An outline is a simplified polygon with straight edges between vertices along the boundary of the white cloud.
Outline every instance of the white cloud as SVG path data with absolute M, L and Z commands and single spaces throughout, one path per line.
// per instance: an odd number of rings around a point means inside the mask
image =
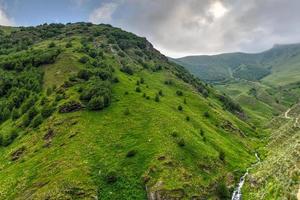
M 270 48 L 275 43 L 285 43 L 300 42 L 300 14 L 299 10 L 300 4 L 300 0 L 290 0 L 288 1 L 276 0 L 191 0 L 113 0 L 108 3 L 104 4 L 93 12 L 90 16 L 90 21 L 97 23 L 109 23 L 148 38 L 153 45 L 167 55 L 177 57 L 192 54 L 211 54 L 236 51 L 256 52 Z
M 89 17 L 89 21 L 93 23 L 110 23 L 112 19 L 112 16 L 118 7 L 118 3 L 104 3 L 104 4 L 100 6 L 100 7 L 96 9 L 91 13 Z
M 13 20 L 9 18 L 4 9 L 4 8 L 1 7 L 1 4 L 0 7 L 0 25 L 9 26 L 10 26 L 14 25 Z
M 217 1 L 212 4 L 211 5 L 209 9 L 209 13 L 210 11 L 212 15 L 216 18 L 220 18 L 224 16 L 228 10 L 220 1 Z

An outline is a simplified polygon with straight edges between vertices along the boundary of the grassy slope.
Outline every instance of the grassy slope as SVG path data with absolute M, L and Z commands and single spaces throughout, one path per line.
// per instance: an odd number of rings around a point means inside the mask
M 241 173 L 240 169 L 244 169 L 255 160 L 253 153 L 254 149 L 258 147 L 259 141 L 250 127 L 235 116 L 223 110 L 219 102 L 213 98 L 206 99 L 199 94 L 189 85 L 180 80 L 169 71 L 151 72 L 147 70 L 141 70 L 131 77 L 119 71 L 119 65 L 117 60 L 110 58 L 107 62 L 112 64 L 116 70 L 115 75 L 119 77 L 120 82 L 113 87 L 113 102 L 110 107 L 100 112 L 81 111 L 67 114 L 55 114 L 47 120 L 37 129 L 19 130 L 22 134 L 15 142 L 8 147 L 0 147 L 0 199 L 79 199 L 91 199 L 97 197 L 101 199 L 141 199 L 146 198 L 145 184 L 151 190 L 173 191 L 169 196 L 178 195 L 184 198 L 189 198 L 194 195 L 209 198 L 216 197 L 215 187 L 224 179 L 228 186 L 233 186 Z M 45 89 L 53 85 L 62 84 L 64 80 L 84 66 L 76 61 L 81 56 L 66 49 L 59 57 L 55 64 L 44 66 L 45 75 L 44 79 Z M 228 121 L 245 133 L 246 137 L 241 136 L 236 130 L 223 130 L 222 125 Z M 9 120 L 1 125 L 0 130 L 4 135 L 16 125 Z M 22 147 L 26 148 L 20 160 L 11 161 L 11 154 Z M 109 184 L 104 180 L 110 172 L 116 173 L 117 183 Z M 142 93 L 135 92 L 136 83 L 142 76 L 145 80 L 145 84 L 141 85 Z M 76 87 L 67 90 L 67 97 L 77 99 Z M 162 89 L 164 95 L 160 98 L 160 102 L 154 102 L 155 94 Z M 224 163 L 218 159 L 218 155 L 221 150 L 225 152 L 226 158 Z M 130 150 L 134 150 L 138 153 L 133 157 L 129 158 L 125 156 Z M 45 139 L 45 135 L 49 130 L 53 130 L 54 134 L 50 139 Z M 180 137 L 185 140 L 185 147 L 180 147 L 177 143 Z M 165 85 L 164 81 L 171 78 L 175 83 L 170 86 Z M 184 97 L 180 97 L 175 94 L 178 89 L 184 90 Z M 142 97 L 143 92 L 150 96 L 150 101 Z M 181 113 L 177 109 L 177 105 L 182 105 L 184 109 Z M 178 132 L 178 139 L 171 136 L 173 131 Z M 124 116 L 124 110 L 128 108 L 131 114 Z M 209 119 L 203 116 L 207 110 L 210 114 Z M 206 140 L 199 134 L 202 127 Z M 37 48 L 43 48 L 45 44 L 37 44 Z M 74 40 L 74 46 L 79 45 L 79 41 Z M 65 42 L 60 40 L 59 44 L 63 46 Z M 188 115 L 191 121 L 185 120 Z M 187 104 L 182 103 L 187 98 Z M 127 91 L 128 95 L 123 94 Z
M 299 185 L 299 144 L 299 128 L 294 126 L 295 119 L 291 120 L 284 119 L 282 115 L 278 116 L 278 114 L 284 112 L 295 103 L 299 102 L 299 94 L 300 89 L 299 84 L 300 79 L 299 62 L 299 44 L 289 45 L 278 46 L 268 51 L 264 52 L 264 59 L 268 61 L 268 64 L 272 66 L 272 73 L 261 80 L 262 81 L 253 82 L 241 80 L 230 81 L 223 84 L 216 85 L 216 88 L 226 93 L 240 103 L 250 117 L 250 120 L 256 125 L 264 125 L 271 134 L 269 145 L 261 152 L 264 158 L 262 163 L 250 172 L 250 177 L 247 182 L 243 194 L 245 199 L 296 199 L 296 195 Z M 295 117 L 300 114 L 296 106 L 290 113 Z M 256 97 L 249 93 L 251 88 L 255 88 L 257 92 Z M 226 69 L 223 63 L 218 66 Z M 270 124 L 269 121 L 274 118 Z M 193 70 L 197 71 L 194 66 Z M 201 73 L 202 69 L 197 72 Z M 186 64 L 191 69 L 190 65 Z
M 299 140 L 300 142 L 299 133 L 299 123 L 296 123 L 296 118 L 299 117 L 300 106 L 296 104 L 288 114 L 291 119 L 284 119 L 284 114 L 272 120 L 269 126 L 273 134 L 268 144 L 264 150 L 267 153 L 261 164 L 260 164 L 252 170 L 244 191 L 246 199 L 275 199 L 296 199 L 297 194 L 299 187 L 299 178 L 300 172 L 299 168 L 300 164 L 299 159 Z

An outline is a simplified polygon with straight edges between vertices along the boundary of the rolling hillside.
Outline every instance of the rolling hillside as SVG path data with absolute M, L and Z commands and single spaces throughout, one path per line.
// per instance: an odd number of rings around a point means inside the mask
M 108 25 L 95 25 L 88 23 L 77 23 L 73 24 L 46 24 L 36 27 L 0 28 L 0 187 L 0 199 L 147 199 L 230 199 L 230 194 L 244 171 L 255 159 L 254 152 L 263 144 L 266 133 L 248 123 L 247 117 L 242 108 L 227 96 L 218 92 L 212 87 L 195 78 L 180 66 L 170 62 L 154 48 L 147 40 Z
M 277 86 L 282 85 L 286 85 L 298 81 L 299 71 L 300 44 L 292 44 L 288 45 L 276 45 L 271 49 L 258 54 L 236 53 L 231 53 L 212 56 L 190 56 L 177 59 L 171 59 L 181 65 L 185 66 L 190 72 L 196 75 L 203 80 L 213 83 L 224 82 L 236 79 L 240 80 L 241 79 L 251 81 L 261 81 L 264 83 Z
M 297 193 L 299 193 L 299 120 L 300 80 L 300 44 L 292 44 L 290 45 L 276 45 L 271 49 L 262 53 L 254 54 L 236 53 L 211 56 L 195 56 L 182 58 L 177 60 L 171 59 L 173 61 L 183 66 L 195 75 L 212 84 L 220 91 L 224 92 L 238 102 L 243 108 L 253 123 L 258 126 L 262 126 L 264 130 L 271 133 L 266 146 L 259 151 L 263 154 L 262 161 L 251 167 L 243 191 L 243 198 L 253 200 L 293 199 L 297 199 Z
M 170 60 L 183 66 L 193 74 L 203 80 L 216 86 L 219 90 L 224 92 L 233 98 L 243 106 L 248 112 L 248 114 L 254 121 L 257 125 L 262 120 L 266 122 L 270 119 L 284 111 L 291 106 L 299 101 L 300 97 L 300 44 L 292 44 L 288 45 L 276 45 L 270 50 L 260 53 L 255 54 L 237 53 L 231 53 L 212 56 L 193 56 Z M 257 107 L 257 109 L 252 108 Z

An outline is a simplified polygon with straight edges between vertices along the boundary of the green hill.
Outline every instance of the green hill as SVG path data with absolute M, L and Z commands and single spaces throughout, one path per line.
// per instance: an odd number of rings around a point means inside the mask
M 154 48 L 147 40 L 108 25 L 95 25 L 87 23 L 56 24 L 6 29 L 0 32 L 0 159 L 0 199 L 147 199 L 196 199 L 230 199 L 230 194 L 244 171 L 255 160 L 254 152 L 263 142 L 266 134 L 249 123 L 243 109 L 227 96 L 218 92 L 191 75 L 180 66 L 170 62 Z
M 288 45 L 276 45 L 270 50 L 255 54 L 237 53 L 231 53 L 212 56 L 193 56 L 170 60 L 183 66 L 196 76 L 203 80 L 214 85 L 220 90 L 224 92 L 233 98 L 243 106 L 248 111 L 248 115 L 255 121 L 259 118 L 267 122 L 272 116 L 277 115 L 299 101 L 300 97 L 299 92 L 300 74 L 300 44 L 292 44 Z M 253 109 L 253 105 L 258 106 L 258 109 Z
M 190 56 L 177 59 L 172 59 L 172 61 L 184 66 L 192 73 L 196 75 L 203 80 L 213 83 L 225 82 L 236 79 L 241 79 L 251 81 L 261 81 L 273 85 L 284 85 L 298 81 L 299 71 L 300 44 L 291 44 L 289 45 L 275 45 L 272 49 L 259 53 L 254 54 L 240 53 L 230 53 L 211 56 Z

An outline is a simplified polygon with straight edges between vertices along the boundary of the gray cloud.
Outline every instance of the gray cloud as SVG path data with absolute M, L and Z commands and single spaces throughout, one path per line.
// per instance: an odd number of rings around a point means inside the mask
M 103 22 L 112 24 L 146 37 L 160 50 L 164 53 L 171 56 L 181 56 L 191 54 L 211 54 L 224 52 L 239 51 L 255 52 L 269 48 L 276 43 L 288 43 L 300 41 L 300 11 L 299 13 L 300 4 L 299 0 L 236 0 L 133 0 L 112 0 L 102 4 L 100 7 L 94 10 L 90 17 L 90 21 L 97 23 Z
M 9 18 L 3 5 L 2 1 L 0 1 L 0 25 L 9 26 L 10 26 L 14 25 L 13 20 L 10 18 Z

